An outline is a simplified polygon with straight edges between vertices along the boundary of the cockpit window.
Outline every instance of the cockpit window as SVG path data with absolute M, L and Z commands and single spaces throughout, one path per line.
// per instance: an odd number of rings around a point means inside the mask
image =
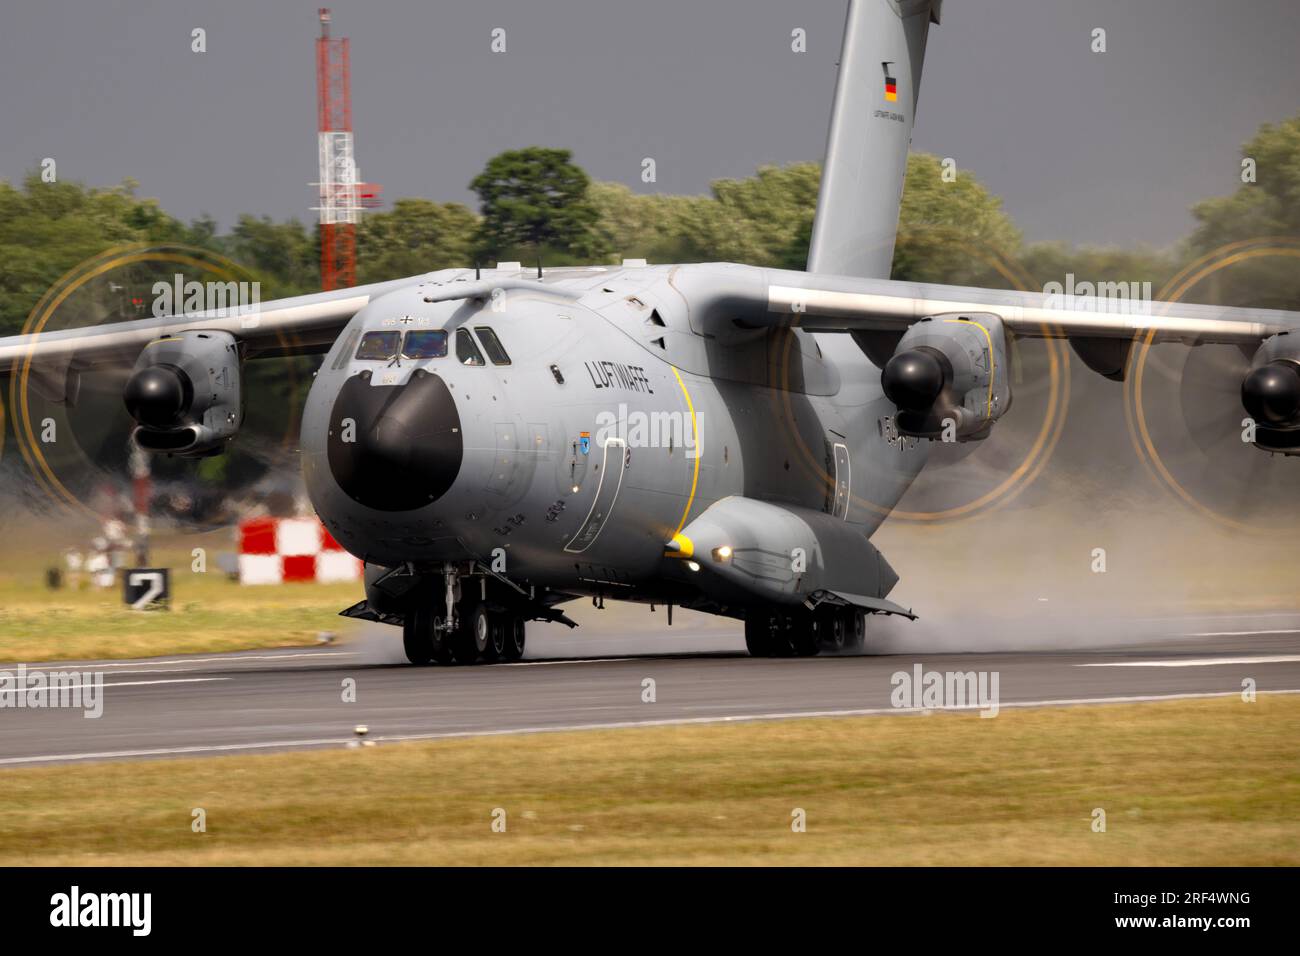
M 374 331 L 365 333 L 357 350 L 356 358 L 360 360 L 375 360 L 384 361 L 389 360 L 397 356 L 401 336 L 399 332 Z
M 456 339 L 456 352 L 458 361 L 463 365 L 472 366 L 484 366 L 486 363 L 481 352 L 475 343 L 468 329 L 462 328 L 457 330 Z
M 341 370 L 351 359 L 353 351 L 360 333 L 358 329 L 354 328 L 348 332 L 343 344 L 331 366 L 333 370 Z
M 402 350 L 403 357 L 410 359 L 424 359 L 445 357 L 448 353 L 448 333 L 443 330 L 420 330 L 407 332 L 405 338 Z
M 511 364 L 511 360 L 501 344 L 495 332 L 490 327 L 476 327 L 474 330 L 488 357 L 493 364 L 499 366 Z

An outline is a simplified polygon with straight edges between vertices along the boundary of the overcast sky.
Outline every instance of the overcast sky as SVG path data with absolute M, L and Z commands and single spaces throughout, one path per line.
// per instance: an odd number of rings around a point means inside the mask
M 473 201 L 466 184 L 499 150 L 535 144 L 568 147 L 593 177 L 662 192 L 701 193 L 714 178 L 746 176 L 760 164 L 821 159 L 846 0 L 335 0 L 335 34 L 350 36 L 357 157 L 363 177 L 384 185 L 384 196 Z M 932 29 L 913 146 L 954 158 L 991 187 L 1029 238 L 1123 245 L 1172 242 L 1189 231 L 1189 204 L 1236 187 L 1240 146 L 1260 125 L 1300 114 L 1300 2 L 1295 0 L 946 0 L 943 25 Z M 207 211 L 227 227 L 240 212 L 310 219 L 316 168 L 314 57 L 317 3 L 276 0 L 45 0 L 6 7 L 0 36 L 0 177 L 15 179 L 50 155 L 61 177 L 108 185 L 130 175 L 171 213 L 188 218 Z M 648 155 L 657 160 L 658 183 L 640 183 L 640 161 Z M 493 27 L 506 29 L 507 53 L 493 55 L 488 45 Z M 1108 52 L 1090 52 L 1090 31 L 1107 29 Z M 192 28 L 207 29 L 207 53 L 190 52 Z M 808 52 L 790 52 L 790 31 L 807 30 Z

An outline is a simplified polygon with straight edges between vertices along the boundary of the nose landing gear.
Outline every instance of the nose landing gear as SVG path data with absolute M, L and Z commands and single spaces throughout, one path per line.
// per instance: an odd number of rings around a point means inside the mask
M 450 664 L 453 658 L 449 635 L 443 620 L 429 604 L 410 609 L 403 623 L 403 645 L 408 660 L 414 664 Z
M 450 616 L 443 617 L 439 612 L 444 604 L 442 600 L 421 599 L 407 611 L 403 623 L 403 643 L 407 658 L 413 664 L 469 664 L 519 661 L 523 656 L 526 640 L 526 614 L 522 609 L 479 599 L 455 600 L 454 595 L 460 589 L 450 582 L 446 592 Z

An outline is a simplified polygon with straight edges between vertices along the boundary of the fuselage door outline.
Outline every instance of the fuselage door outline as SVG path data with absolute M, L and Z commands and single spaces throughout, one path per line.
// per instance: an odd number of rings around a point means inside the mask
M 586 550 L 595 542 L 615 505 L 627 463 L 627 451 L 626 442 L 623 438 L 610 436 L 605 439 L 600 479 L 591 508 L 578 531 L 563 549 L 570 553 L 580 553 Z M 616 473 L 611 481 L 611 470 Z M 615 453 L 611 454 L 611 449 L 615 449 Z
M 832 511 L 832 516 L 847 520 L 851 493 L 851 464 L 848 446 L 840 441 L 833 444 L 835 490 Z

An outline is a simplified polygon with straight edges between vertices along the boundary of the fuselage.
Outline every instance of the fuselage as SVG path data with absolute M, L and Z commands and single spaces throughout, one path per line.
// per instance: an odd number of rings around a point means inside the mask
M 432 567 L 448 561 L 477 560 L 529 585 L 669 601 L 679 584 L 665 577 L 665 545 L 693 518 L 724 497 L 736 495 L 830 513 L 870 536 L 924 464 L 928 443 L 898 437 L 877 370 L 847 336 L 816 336 L 796 329 L 757 330 L 721 348 L 691 328 L 691 299 L 674 285 L 675 266 L 558 270 L 533 289 L 515 289 L 484 299 L 426 302 L 431 291 L 474 279 L 464 269 L 437 273 L 374 300 L 358 313 L 333 345 L 312 385 L 302 424 L 303 468 L 313 505 L 335 539 L 370 565 Z

